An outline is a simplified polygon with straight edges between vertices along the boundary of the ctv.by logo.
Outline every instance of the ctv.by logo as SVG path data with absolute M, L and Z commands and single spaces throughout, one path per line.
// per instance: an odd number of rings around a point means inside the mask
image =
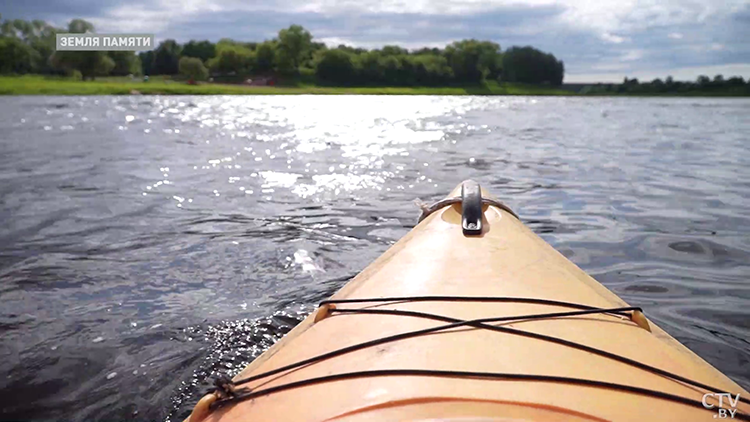
M 723 419 L 728 418 L 733 419 L 737 411 L 736 407 L 739 401 L 740 396 L 739 392 L 734 399 L 730 393 L 709 393 L 703 395 L 702 402 L 703 406 L 707 409 L 711 409 L 715 407 L 714 405 L 708 402 L 708 398 L 718 398 L 718 406 L 717 413 L 712 416 L 716 419 Z M 723 399 L 726 398 L 732 409 L 727 409 L 723 408 Z

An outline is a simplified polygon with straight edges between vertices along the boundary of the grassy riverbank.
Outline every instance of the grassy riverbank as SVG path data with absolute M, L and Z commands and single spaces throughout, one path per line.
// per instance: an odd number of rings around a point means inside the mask
M 0 76 L 0 95 L 118 95 L 141 94 L 194 95 L 247 95 L 322 94 L 326 95 L 347 94 L 380 95 L 574 95 L 571 92 L 549 87 L 530 86 L 517 84 L 498 84 L 493 82 L 480 86 L 452 87 L 330 87 L 307 85 L 275 87 L 265 86 L 252 86 L 212 83 L 203 83 L 199 85 L 189 85 L 181 81 L 175 81 L 157 77 L 153 78 L 148 82 L 126 78 L 101 78 L 94 81 L 82 81 L 60 78 L 47 78 L 40 76 Z
M 0 95 L 123 95 L 138 94 L 151 95 L 155 94 L 174 95 L 293 95 L 297 94 L 330 95 L 355 94 L 364 95 L 522 95 L 605 96 L 670 97 L 750 97 L 750 87 L 743 86 L 734 88 L 669 92 L 608 92 L 583 90 L 580 94 L 571 88 L 563 89 L 545 86 L 490 82 L 483 85 L 438 87 L 332 87 L 301 83 L 289 86 L 252 86 L 224 83 L 202 83 L 198 85 L 188 85 L 183 81 L 173 80 L 168 77 L 154 76 L 149 82 L 125 77 L 104 77 L 91 81 L 82 81 L 65 78 L 47 77 L 36 75 L 24 76 L 0 76 Z

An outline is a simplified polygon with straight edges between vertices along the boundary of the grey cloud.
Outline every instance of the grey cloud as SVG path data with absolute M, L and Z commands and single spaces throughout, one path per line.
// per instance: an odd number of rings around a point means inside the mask
M 350 14 L 289 13 L 269 12 L 221 12 L 201 14 L 200 21 L 183 23 L 170 27 L 168 36 L 179 38 L 204 38 L 215 39 L 226 37 L 249 40 L 257 40 L 273 35 L 281 28 L 294 23 L 302 25 L 309 30 L 318 38 L 338 37 L 354 43 L 403 42 L 415 43 L 422 42 L 426 44 L 449 39 L 475 38 L 500 40 L 504 37 L 512 38 L 516 28 L 548 21 L 563 12 L 560 7 L 514 7 L 493 10 L 487 13 L 467 15 L 429 15 L 408 13 Z
M 0 12 L 4 18 L 16 18 L 28 20 L 33 20 L 38 19 L 50 22 L 67 22 L 75 18 L 100 16 L 106 13 L 110 9 L 123 3 L 122 0 L 37 0 L 26 1 L 2 0 L 0 7 Z M 139 2 L 127 2 L 131 5 L 137 4 Z

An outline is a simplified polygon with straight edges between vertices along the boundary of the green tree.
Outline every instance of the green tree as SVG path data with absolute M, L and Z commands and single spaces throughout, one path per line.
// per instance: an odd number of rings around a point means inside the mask
M 401 62 L 397 55 L 381 55 L 378 61 L 379 66 L 382 68 L 383 82 L 388 85 L 400 85 L 399 80 L 401 69 Z
M 65 72 L 71 74 L 75 71 L 79 71 L 83 79 L 95 79 L 95 76 L 105 76 L 115 67 L 115 63 L 105 52 L 97 51 L 57 51 L 51 58 L 51 64 L 57 69 Z
M 182 56 L 198 58 L 205 63 L 210 59 L 216 56 L 216 45 L 207 40 L 201 41 L 191 40 L 183 46 L 182 52 Z
M 301 26 L 292 24 L 289 28 L 279 31 L 276 60 L 279 72 L 290 74 L 298 72 L 300 63 L 307 57 L 311 48 L 312 40 L 311 34 Z
M 179 62 L 179 70 L 180 74 L 186 77 L 191 80 L 198 81 L 207 79 L 208 75 L 208 71 L 201 60 L 199 58 L 191 57 L 182 57 Z
M 408 50 L 398 46 L 392 45 L 385 45 L 380 51 L 381 56 L 399 56 L 408 55 Z
M 29 44 L 38 54 L 38 60 L 34 67 L 34 72 L 41 73 L 54 73 L 54 69 L 50 63 L 50 57 L 55 53 L 55 36 L 53 32 L 51 36 L 44 36 L 35 38 L 30 41 Z
M 274 67 L 276 52 L 276 44 L 271 41 L 265 41 L 257 46 L 255 51 L 256 57 L 256 65 L 255 70 L 260 73 L 267 73 L 272 71 Z
M 417 85 L 433 86 L 447 84 L 453 78 L 453 72 L 446 58 L 437 54 L 428 53 L 411 56 L 414 72 L 414 80 Z
M 726 81 L 726 85 L 729 86 L 734 87 L 743 86 L 745 82 L 744 83 L 744 79 L 740 76 L 735 76 L 730 78 Z
M 173 75 L 178 73 L 179 69 L 179 60 L 182 49 L 180 45 L 173 39 L 167 39 L 159 44 L 157 48 L 154 52 L 154 58 L 152 72 L 155 74 L 160 74 Z
M 355 65 L 353 61 L 353 54 L 341 49 L 332 49 L 323 51 L 319 54 L 315 69 L 315 74 L 317 78 L 321 83 L 330 84 L 351 84 L 355 82 L 357 77 Z
M 49 64 L 49 58 L 54 53 L 55 39 L 55 34 L 58 30 L 41 20 L 27 21 L 17 19 L 4 21 L 0 25 L 0 38 L 10 38 L 18 40 L 31 49 L 31 51 L 17 43 L 5 42 L 4 48 L 9 49 L 8 54 L 15 53 L 14 60 L 22 61 L 15 64 L 9 62 L 10 56 L 1 58 L 5 61 L 0 67 L 5 69 L 14 68 L 14 72 L 31 73 L 54 73 L 54 69 Z M 28 55 L 32 60 L 29 66 Z
M 141 73 L 144 75 L 151 75 L 153 71 L 154 57 L 154 50 L 147 50 L 149 51 L 140 52 L 138 55 L 140 60 L 141 66 Z
M 379 51 L 370 51 L 362 54 L 358 57 L 359 61 L 360 75 L 359 80 L 365 85 L 377 85 L 383 83 L 385 79 L 384 71 L 380 61 L 381 57 Z
M 108 51 L 107 54 L 114 62 L 114 66 L 111 71 L 111 75 L 122 76 L 133 74 L 134 75 L 141 73 L 141 62 L 139 57 L 132 51 Z
M 546 54 L 530 46 L 525 47 L 512 47 L 503 54 L 502 63 L 503 68 L 502 77 L 503 81 L 537 84 L 547 83 L 554 85 L 561 85 L 564 77 L 564 65 L 562 61 L 558 61 L 552 54 Z M 626 80 L 623 85 L 630 83 Z
M 722 74 L 716 74 L 711 83 L 712 88 L 723 88 L 725 85 L 725 80 Z
M 220 44 L 218 45 L 217 56 L 208 61 L 208 65 L 211 71 L 215 73 L 245 75 L 251 73 L 255 64 L 255 53 L 248 49 L 237 44 Z
M 314 69 L 316 65 L 315 66 L 315 61 L 319 54 L 323 51 L 327 50 L 327 46 L 323 43 L 315 42 L 311 42 L 309 50 L 305 57 L 300 64 L 300 69 L 307 68 Z
M 71 75 L 75 71 L 79 71 L 83 79 L 95 79 L 95 76 L 106 76 L 115 66 L 115 62 L 105 52 L 99 51 L 57 51 L 51 58 L 52 65 L 57 69 L 62 70 Z
M 106 52 L 102 51 L 56 51 L 50 58 L 51 65 L 56 69 L 70 74 L 76 71 L 80 72 L 84 79 L 93 79 L 97 76 L 107 75 L 115 66 L 114 60 L 108 56 Z M 85 33 L 94 32 L 94 26 L 90 23 L 81 19 L 74 19 L 68 25 L 68 33 Z
M 446 47 L 445 51 L 445 55 L 457 81 L 465 83 L 478 83 L 489 77 L 496 78 L 499 74 L 503 64 L 500 53 L 500 46 L 493 42 L 472 39 L 455 42 Z
M 39 53 L 18 38 L 5 36 L 0 39 L 0 73 L 10 73 L 23 74 L 31 72 L 34 68 L 35 64 L 38 60 Z
M 443 51 L 438 48 L 429 48 L 425 47 L 414 51 L 415 56 L 416 55 L 432 55 L 439 56 L 443 55 Z
M 656 92 L 664 92 L 666 89 L 666 84 L 659 78 L 655 78 L 650 84 L 650 89 Z

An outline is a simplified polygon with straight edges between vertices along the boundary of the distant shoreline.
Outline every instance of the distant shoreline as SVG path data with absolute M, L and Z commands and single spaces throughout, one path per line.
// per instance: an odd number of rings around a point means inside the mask
M 137 79 L 105 77 L 92 81 L 80 81 L 63 78 L 50 78 L 26 75 L 28 76 L 0 76 L 0 95 L 459 95 L 516 96 L 520 95 L 535 96 L 577 96 L 640 97 L 748 97 L 747 92 L 700 91 L 649 93 L 620 93 L 608 92 L 582 93 L 554 87 L 492 82 L 475 86 L 421 87 L 340 87 L 311 85 L 289 86 L 252 86 L 235 84 L 203 83 L 196 85 L 190 85 L 182 81 L 154 78 L 148 82 Z
M 201 83 L 197 85 L 190 85 L 183 81 L 153 76 L 149 82 L 143 82 L 140 78 L 132 79 L 125 77 L 103 77 L 93 81 L 80 81 L 64 78 L 50 78 L 28 75 L 26 76 L 0 76 L 0 95 L 151 95 L 155 94 L 174 95 L 298 95 L 302 94 L 323 95 L 359 94 L 364 95 L 576 95 L 571 92 L 552 87 L 517 84 L 499 84 L 495 82 L 474 86 L 418 87 L 344 87 L 312 85 L 281 86 L 253 86 L 238 84 L 212 83 Z

